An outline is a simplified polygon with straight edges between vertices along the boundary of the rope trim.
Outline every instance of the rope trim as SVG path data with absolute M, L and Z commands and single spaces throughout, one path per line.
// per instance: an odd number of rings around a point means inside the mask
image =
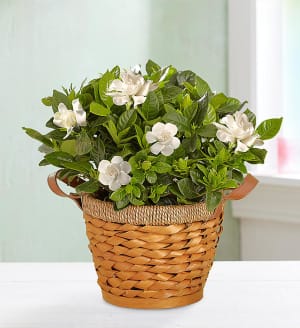
M 101 219 L 107 222 L 126 223 L 134 225 L 150 225 L 154 226 L 175 224 L 190 223 L 198 221 L 206 221 L 211 219 L 214 213 L 207 210 L 206 204 L 203 202 L 190 205 L 179 205 L 159 206 L 155 205 L 151 206 L 129 206 L 119 211 L 115 210 L 112 202 L 106 202 L 96 199 L 89 194 L 84 194 L 82 197 L 82 202 L 83 212 L 95 218 Z

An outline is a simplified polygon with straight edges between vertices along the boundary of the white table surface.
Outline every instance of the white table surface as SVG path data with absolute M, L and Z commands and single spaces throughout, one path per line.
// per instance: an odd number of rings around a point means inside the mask
M 204 298 L 200 302 L 180 308 L 164 310 L 141 310 L 121 308 L 109 304 L 102 300 L 99 287 L 96 283 L 96 276 L 92 263 L 0 263 L 0 328 L 120 328 L 179 328 L 183 327 L 192 328 L 236 328 L 255 328 L 300 328 L 300 262 L 291 262 L 215 262 L 206 284 Z

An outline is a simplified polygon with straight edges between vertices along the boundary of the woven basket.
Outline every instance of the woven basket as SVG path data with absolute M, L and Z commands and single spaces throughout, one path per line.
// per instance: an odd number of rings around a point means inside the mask
M 111 202 L 104 202 L 86 194 L 80 198 L 75 194 L 65 194 L 57 184 L 57 173 L 48 178 L 49 186 L 57 195 L 71 197 L 83 210 L 90 250 L 91 250 L 103 297 L 109 303 L 123 307 L 152 309 L 157 308 L 171 308 L 190 304 L 199 301 L 203 296 L 203 290 L 214 258 L 219 237 L 222 231 L 222 226 L 224 201 L 228 199 L 239 199 L 246 195 L 257 183 L 256 179 L 251 176 L 246 177 L 245 183 L 224 198 L 224 200 L 214 213 L 207 211 L 205 203 L 190 205 L 152 206 L 130 206 L 116 213 Z

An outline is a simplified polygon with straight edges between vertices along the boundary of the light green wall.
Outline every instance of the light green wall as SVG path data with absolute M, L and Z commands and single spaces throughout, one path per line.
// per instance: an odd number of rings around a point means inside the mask
M 213 89 L 226 92 L 227 86 L 227 0 L 151 0 L 151 8 L 149 43 L 151 56 L 160 62 L 167 63 L 171 63 L 180 69 L 191 69 L 207 80 Z
M 28 138 L 21 130 L 21 126 L 27 126 L 41 130 L 41 122 L 45 122 L 51 115 L 50 111 L 40 104 L 40 98 L 50 94 L 52 89 L 74 82 L 77 86 L 85 77 L 91 78 L 116 64 L 126 67 L 136 63 L 144 63 L 150 57 L 164 65 L 171 63 L 180 68 L 189 68 L 196 71 L 210 82 L 213 88 L 222 91 L 226 91 L 227 71 L 227 25 L 226 0 L 193 0 L 188 1 L 170 0 L 85 0 L 39 0 L 0 0 L 0 37 L 1 41 L 0 62 L 1 125 L 0 134 L 1 141 L 0 192 L 0 261 L 79 261 L 90 260 L 84 229 L 84 223 L 79 210 L 68 200 L 58 198 L 49 191 L 46 182 L 46 177 L 54 168 L 38 168 L 37 164 L 42 155 L 37 151 L 38 143 Z M 220 253 L 222 258 L 236 258 L 236 250 L 230 245 L 238 240 L 238 233 L 231 237 L 231 231 L 236 230 L 235 226 L 229 228 L 223 238 L 225 246 Z

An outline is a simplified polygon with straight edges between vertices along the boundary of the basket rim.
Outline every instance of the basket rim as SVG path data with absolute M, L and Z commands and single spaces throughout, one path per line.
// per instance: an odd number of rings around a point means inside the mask
M 90 194 L 82 194 L 82 204 L 83 212 L 97 219 L 98 218 L 107 222 L 126 223 L 138 225 L 166 225 L 173 224 L 190 223 L 198 221 L 206 221 L 214 218 L 216 211 L 208 211 L 205 201 L 193 204 L 171 205 L 142 205 L 140 206 L 130 205 L 119 211 L 115 211 L 112 201 L 104 201 L 96 198 Z M 223 204 L 220 204 L 221 207 L 223 211 Z

